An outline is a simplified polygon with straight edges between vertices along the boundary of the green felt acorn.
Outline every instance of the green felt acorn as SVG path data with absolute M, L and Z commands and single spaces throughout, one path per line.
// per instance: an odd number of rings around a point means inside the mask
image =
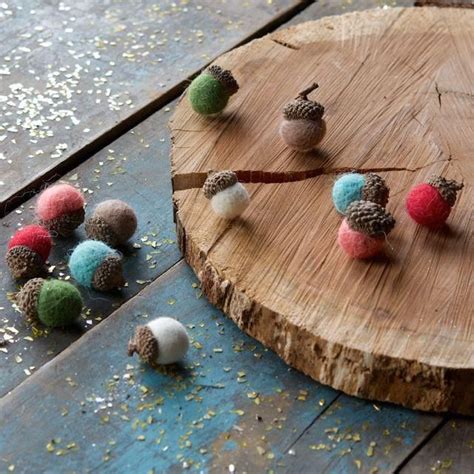
M 231 95 L 235 94 L 240 89 L 230 70 L 223 70 L 220 66 L 214 65 L 204 71 L 192 81 L 188 91 L 189 100 L 194 111 L 203 115 L 211 115 L 221 112 L 226 106 Z
M 47 280 L 40 278 L 35 278 L 28 281 L 19 292 L 16 296 L 16 301 L 19 308 L 30 323 L 35 323 L 40 322 L 49 327 L 61 327 L 69 325 L 79 318 L 83 305 L 80 293 L 72 284 L 64 281 L 51 279 Z

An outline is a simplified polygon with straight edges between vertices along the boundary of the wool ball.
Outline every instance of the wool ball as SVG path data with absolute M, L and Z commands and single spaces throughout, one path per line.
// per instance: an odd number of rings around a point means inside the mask
M 132 237 L 136 230 L 137 226 L 137 219 L 134 210 L 126 203 L 120 200 L 112 199 L 100 203 L 94 211 L 92 216 L 87 220 L 85 226 L 87 235 L 89 239 L 100 240 L 113 247 L 119 245 L 124 244 Z
M 124 286 L 125 282 L 123 275 L 122 261 L 121 257 L 117 252 L 101 241 L 92 240 L 88 240 L 79 244 L 72 253 L 69 260 L 69 267 L 71 274 L 76 281 L 87 288 L 92 288 L 101 291 L 109 291 Z
M 188 92 L 188 97 L 194 111 L 203 115 L 211 115 L 221 112 L 226 106 L 230 97 L 238 91 L 239 87 L 230 70 L 223 70 L 220 66 L 214 65 L 204 71 L 191 82 Z
M 326 124 L 323 118 L 325 108 L 319 103 L 308 99 L 308 95 L 319 86 L 314 83 L 304 91 L 300 92 L 296 99 L 286 104 L 283 110 L 283 119 L 279 128 L 279 132 L 281 137 L 288 147 L 294 150 L 302 152 L 307 152 L 313 150 L 322 140 L 326 132 Z
M 58 184 L 49 187 L 40 194 L 36 206 L 36 212 L 41 224 L 53 232 L 62 237 L 69 237 L 73 232 L 84 220 L 84 209 L 85 201 L 81 192 L 74 187 L 68 184 Z
M 406 204 L 406 209 L 413 220 L 419 224 L 427 227 L 435 229 L 443 226 L 448 218 L 457 198 L 457 192 L 463 188 L 463 184 L 458 183 L 453 180 L 448 180 L 439 176 L 432 176 L 428 182 L 419 184 L 413 187 L 407 195 Z
M 359 200 L 371 201 L 385 207 L 388 201 L 389 195 L 389 189 L 384 181 L 381 177 L 374 173 L 361 174 L 357 173 L 347 173 L 338 178 L 335 183 L 332 190 L 332 196 L 334 204 L 338 212 L 345 214 L 348 206 L 353 202 Z
M 29 225 L 15 233 L 9 241 L 6 257 L 7 264 L 12 275 L 15 279 L 26 278 L 31 278 L 41 275 L 44 271 L 44 265 L 47 260 L 51 250 L 52 244 L 52 240 L 50 234 L 44 227 L 37 225 Z
M 181 361 L 185 356 L 189 348 L 189 337 L 185 327 L 178 321 L 172 318 L 166 317 L 160 317 L 151 321 L 144 326 L 137 326 L 134 337 L 129 341 L 128 350 L 128 355 L 131 356 L 136 352 L 146 363 L 163 365 L 168 364 L 172 364 Z
M 81 296 L 78 290 L 71 284 L 67 282 L 59 280 L 45 280 L 41 278 L 34 278 L 26 283 L 17 295 L 16 299 L 18 306 L 29 322 L 34 323 L 39 321 L 49 327 L 61 327 L 69 325 L 79 318 L 83 305 Z
M 368 201 L 355 201 L 348 206 L 346 218 L 342 222 L 338 232 L 338 242 L 341 248 L 352 258 L 361 259 L 369 258 L 379 253 L 382 249 L 386 235 L 394 228 L 395 222 L 390 213 L 386 212 L 384 208 L 378 204 Z

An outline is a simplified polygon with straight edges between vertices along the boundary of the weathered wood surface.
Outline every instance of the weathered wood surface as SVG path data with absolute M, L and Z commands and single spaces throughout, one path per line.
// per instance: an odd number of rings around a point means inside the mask
M 38 0 L 3 3 L 0 12 L 2 46 L 0 50 L 0 210 L 3 215 L 24 199 L 24 191 L 40 186 L 46 177 L 55 179 L 121 134 L 177 94 L 188 77 L 204 66 L 211 58 L 233 47 L 252 35 L 256 35 L 298 11 L 306 3 L 295 0 L 229 2 L 222 0 L 203 0 L 197 4 L 167 0 L 158 3 L 150 0 L 103 2 L 87 0 L 46 3 Z
M 185 97 L 179 104 L 171 124 L 173 147 L 172 162 L 179 244 L 212 303 L 223 309 L 241 328 L 277 352 L 289 364 L 323 382 L 351 394 L 379 400 L 388 400 L 424 410 L 474 412 L 474 389 L 473 334 L 471 321 L 473 256 L 472 237 L 472 139 L 474 132 L 472 82 L 473 64 L 465 58 L 474 57 L 474 11 L 432 8 L 380 10 L 329 18 L 283 30 L 224 55 L 217 63 L 233 70 L 242 88 L 220 118 L 206 119 L 193 113 Z M 392 188 L 392 199 L 388 207 L 399 223 L 390 237 L 388 256 L 369 262 L 350 261 L 336 246 L 336 233 L 341 220 L 331 205 L 330 189 L 337 173 L 350 169 L 379 171 Z M 312 81 L 319 81 L 318 99 L 327 107 L 328 134 L 317 152 L 305 155 L 288 150 L 276 134 L 283 104 Z M 404 198 L 412 183 L 424 181 L 434 172 L 464 182 L 465 188 L 451 216 L 449 228 L 433 233 L 414 225 L 404 211 Z M 229 223 L 218 220 L 199 189 L 209 169 L 235 169 L 243 182 L 250 182 L 251 204 L 240 220 Z

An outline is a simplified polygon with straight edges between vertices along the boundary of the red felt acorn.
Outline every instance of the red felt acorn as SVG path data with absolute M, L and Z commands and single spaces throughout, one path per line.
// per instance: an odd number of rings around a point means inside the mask
M 12 275 L 15 279 L 26 278 L 33 278 L 41 275 L 44 271 L 44 266 L 51 250 L 52 244 L 52 240 L 50 234 L 44 227 L 37 225 L 29 225 L 15 233 L 8 244 L 8 250 L 6 257 L 7 264 Z
M 434 175 L 429 179 L 427 183 L 422 183 L 413 187 L 408 194 L 406 201 L 406 209 L 413 220 L 419 224 L 431 228 L 438 228 L 444 225 L 456 201 L 457 196 L 457 192 L 463 188 L 463 184 L 459 183 L 454 180 L 448 180 L 443 177 Z

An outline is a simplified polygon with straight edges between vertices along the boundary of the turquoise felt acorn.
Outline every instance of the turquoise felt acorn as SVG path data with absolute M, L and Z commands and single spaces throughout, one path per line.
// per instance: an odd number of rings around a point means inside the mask
M 87 288 L 92 288 L 101 291 L 108 291 L 123 287 L 125 283 L 122 266 L 122 259 L 120 254 L 104 243 L 100 241 L 92 240 L 86 240 L 78 245 L 74 250 L 69 259 L 69 267 L 71 274 L 76 281 Z
M 362 200 L 376 203 L 385 208 L 389 198 L 389 189 L 384 181 L 379 175 L 372 173 L 363 174 L 355 173 L 347 173 L 338 178 L 335 183 L 332 190 L 332 196 L 334 204 L 338 212 L 345 215 L 347 208 L 352 202 Z
M 191 82 L 188 92 L 188 97 L 194 111 L 203 115 L 211 115 L 221 112 L 226 106 L 229 100 L 230 96 L 234 94 L 238 91 L 239 87 L 230 70 L 223 70 L 220 66 L 214 65 L 204 71 Z
M 54 279 L 48 280 L 40 278 L 35 278 L 28 281 L 19 292 L 16 296 L 16 301 L 19 308 L 30 323 L 40 322 L 49 327 L 61 327 L 69 325 L 79 318 L 83 305 L 81 296 L 78 290 L 69 282 Z

